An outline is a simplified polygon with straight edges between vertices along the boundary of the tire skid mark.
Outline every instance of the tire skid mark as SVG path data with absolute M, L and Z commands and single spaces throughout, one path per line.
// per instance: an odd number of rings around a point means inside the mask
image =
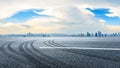
M 64 63 L 65 62 L 60 61 L 49 56 L 43 53 L 38 50 L 33 46 L 33 41 L 30 46 L 32 49 L 30 50 L 33 50 L 38 53 L 45 58 L 43 59 L 47 61 L 48 61 L 48 59 L 52 61 L 49 62 L 50 64 L 55 66 L 55 68 L 57 67 L 58 68 L 58 67 L 61 68 L 63 67 L 63 64 L 65 68 L 73 67 L 72 66 L 72 65 Z M 56 63 L 57 63 L 57 64 L 56 65 Z
M 25 62 L 20 59 L 23 59 L 17 56 L 21 56 L 19 52 L 16 51 L 11 47 L 13 43 L 16 43 L 14 42 L 9 43 L 11 44 L 6 45 L 6 51 L 4 48 L 4 53 L 10 57 L 16 60 L 18 60 L 22 62 Z
M 26 45 L 27 46 L 29 42 L 30 42 L 32 41 L 28 41 L 24 43 L 26 44 L 24 45 L 19 46 L 19 50 L 22 55 L 23 56 L 27 59 L 36 66 L 33 68 L 51 68 L 47 65 L 42 63 L 42 62 L 35 58 L 37 56 L 33 56 L 35 55 L 28 49 L 28 46 L 26 49 Z M 30 53 L 31 53 L 31 54 L 30 55 Z
M 60 47 L 62 46 L 63 47 L 67 47 L 65 46 L 64 46 L 55 42 L 53 41 L 55 40 L 52 40 L 48 42 L 54 45 L 56 45 Z
M 43 44 L 45 44 L 45 45 L 50 47 L 54 47 L 54 45 L 49 44 L 48 41 L 44 41 Z
M 21 55 L 19 52 L 12 48 L 12 45 L 10 45 L 7 47 L 10 52 L 11 50 L 11 52 L 16 54 L 17 55 Z M 23 44 L 22 42 L 19 46 L 22 44 L 23 46 Z
M 46 44 L 50 47 L 62 47 L 60 46 L 65 47 L 67 47 L 60 44 L 55 44 L 53 40 L 47 40 L 49 41 L 45 41 L 45 45 Z M 80 64 L 81 65 L 74 65 L 76 66 L 72 68 L 86 68 L 84 66 Z M 59 49 L 59 50 L 67 52 L 73 53 L 73 52 L 68 51 L 64 49 Z M 87 64 L 93 66 L 89 63 L 87 63 Z M 76 53 L 74 53 L 74 54 L 75 54 Z M 80 54 L 79 53 L 79 55 L 80 55 Z
M 93 57 L 99 58 L 107 60 L 115 61 L 116 62 L 120 62 L 120 58 L 116 57 L 114 58 L 110 56 L 106 55 L 101 55 L 94 52 L 91 53 L 87 51 L 83 50 L 80 51 L 80 52 L 76 51 L 73 49 L 67 49 L 68 51 L 73 53 L 80 54 Z M 60 45 L 58 44 L 57 44 L 53 42 L 53 44 Z M 83 52 L 81 52 L 81 51 L 82 51 Z
M 4 44 L 6 44 L 2 42 L 5 42 L 0 40 L 0 47 Z M 1 43 L 2 43 L 2 44 L 1 45 Z
M 9 50 L 9 52 L 6 52 L 7 55 L 9 55 L 10 58 L 12 58 L 13 60 L 17 61 L 19 64 L 21 64 L 22 66 L 28 66 L 28 67 L 31 67 L 32 64 L 27 61 L 26 61 L 26 58 L 21 55 L 21 53 L 19 51 L 17 51 L 14 49 L 12 48 L 12 45 L 9 44 L 9 45 L 7 46 L 7 50 Z M 25 44 L 25 42 L 22 42 L 19 46 L 24 45 Z M 9 52 L 11 52 L 10 54 Z M 26 63 L 25 63 L 26 62 Z
M 6 51 L 5 46 L 8 47 L 9 45 L 13 45 L 11 44 L 15 42 L 13 41 L 9 42 L 7 42 L 0 47 L 0 50 L 2 54 L 3 55 L 8 58 L 12 58 L 13 60 L 10 61 L 17 63 L 16 64 L 18 65 L 25 66 L 25 64 L 21 64 L 19 60 L 14 57 L 10 56 L 12 55 Z M 16 60 L 17 60 L 17 61 L 16 62 Z M 23 62 L 22 61 L 22 63 L 23 63 Z
M 2 51 L 6 49 L 3 48 L 7 45 L 11 44 L 13 42 L 8 42 L 10 41 L 4 43 L 0 46 L 0 50 L 2 54 L 4 52 Z
M 98 58 L 111 61 L 120 62 L 120 58 L 116 57 L 114 58 L 110 56 L 105 55 L 101 55 L 93 52 L 89 52 L 84 50 L 78 51 L 80 52 L 73 50 L 75 49 L 59 49 L 61 50 L 69 52 L 80 55 L 85 55 L 86 56 Z M 57 44 L 52 41 L 54 40 L 50 40 L 46 42 L 49 42 L 44 44 L 47 44 L 51 47 L 57 46 L 55 47 L 61 47 L 61 45 L 57 43 Z M 63 45 L 62 46 L 63 48 Z
M 91 53 L 87 51 L 83 50 L 79 51 L 75 51 L 74 49 L 68 49 L 65 51 L 71 52 L 77 54 L 78 54 L 82 55 L 80 54 L 93 57 L 100 58 L 106 60 L 115 61 L 116 62 L 120 62 L 120 58 L 116 57 L 114 58 L 110 56 L 103 54 L 105 55 L 101 55 L 94 52 L 91 52 Z M 57 44 L 53 42 L 53 44 L 57 45 L 55 46 L 59 45 L 60 47 L 60 44 Z M 64 48 L 64 50 L 65 50 L 65 49 Z
M 0 47 L 0 53 L 3 48 L 3 46 L 4 46 L 10 43 L 11 42 L 7 42 L 3 43 Z
M 50 47 L 54 47 L 55 46 L 51 44 L 47 42 L 50 42 L 48 41 L 44 41 L 43 44 L 45 44 L 45 45 Z M 76 66 L 69 64 L 68 67 L 69 65 L 72 66 L 67 68 L 76 68 Z M 78 68 L 83 68 L 80 64 L 80 67 Z M 63 51 L 62 48 L 61 50 Z M 59 48 L 59 50 L 60 50 L 60 49 Z M 77 65 L 77 67 L 78 67 L 78 66 Z M 66 67 L 65 66 L 65 68 L 66 68 Z
M 30 43 L 30 45 L 31 51 L 29 48 L 28 52 L 29 50 L 34 56 L 35 54 L 36 59 L 38 59 L 40 61 L 44 62 L 44 64 L 46 64 L 51 67 L 52 67 L 52 68 L 56 66 L 50 66 L 52 65 L 49 61 L 48 63 L 48 59 L 47 61 L 44 56 L 44 59 L 40 53 L 37 54 L 37 53 L 32 47 L 34 41 Z M 38 56 L 38 54 L 39 54 L 39 55 Z
M 32 45 L 30 44 L 35 42 L 34 41 L 30 41 L 26 46 L 24 46 L 27 53 L 28 51 L 29 56 L 30 55 L 43 64 L 47 66 L 49 66 L 49 68 L 51 67 L 52 68 L 54 67 L 52 66 L 51 65 L 48 61 L 47 59 L 46 61 L 44 57 L 40 57 L 42 56 L 35 53 L 37 52 L 35 52 L 30 48 L 28 47 Z M 29 44 L 29 45 L 28 46 L 28 44 Z

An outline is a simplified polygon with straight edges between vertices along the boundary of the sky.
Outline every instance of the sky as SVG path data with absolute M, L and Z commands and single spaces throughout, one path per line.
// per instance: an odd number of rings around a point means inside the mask
M 73 33 L 80 33 L 91 32 L 102 31 L 103 33 L 107 33 L 120 32 L 120 4 L 119 6 L 120 1 L 118 0 L 78 0 L 0 0 L 0 32 L 1 34 L 20 33 L 29 33 L 27 32 L 35 33 Z

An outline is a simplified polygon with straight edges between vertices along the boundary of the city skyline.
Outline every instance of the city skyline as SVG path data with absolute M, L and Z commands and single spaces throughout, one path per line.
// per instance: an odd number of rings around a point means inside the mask
M 30 32 L 22 34 L 0 34 L 1 37 L 120 37 L 120 32 L 115 33 L 111 33 L 107 34 L 109 33 L 105 34 L 107 33 L 103 33 L 100 31 L 92 33 L 88 32 L 84 33 L 73 34 L 69 34 L 55 33 L 32 33 Z
M 33 33 L 68 33 L 72 34 L 81 32 L 86 33 L 87 31 L 92 33 L 97 31 L 99 30 L 105 33 L 110 33 L 119 32 L 120 28 L 120 9 L 119 11 L 120 6 L 120 4 L 119 6 L 120 1 L 116 0 L 108 0 L 110 1 L 102 0 L 98 1 L 98 0 L 60 0 L 33 0 L 18 0 L 20 1 L 14 0 L 0 0 L 0 9 L 1 7 L 0 16 L 0 33 L 3 34 L 17 34 L 30 32 Z

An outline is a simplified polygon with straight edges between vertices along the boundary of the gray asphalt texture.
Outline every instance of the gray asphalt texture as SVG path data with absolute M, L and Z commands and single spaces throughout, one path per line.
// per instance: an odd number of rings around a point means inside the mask
M 50 37 L 43 38 L 39 37 L 32 38 L 26 37 L 27 38 L 7 37 L 0 37 L 0 68 L 120 68 L 120 51 L 118 50 L 101 50 L 77 49 L 51 49 L 39 48 L 42 47 L 80 47 L 103 48 L 120 48 L 120 39 L 118 38 L 89 38 L 71 37 Z

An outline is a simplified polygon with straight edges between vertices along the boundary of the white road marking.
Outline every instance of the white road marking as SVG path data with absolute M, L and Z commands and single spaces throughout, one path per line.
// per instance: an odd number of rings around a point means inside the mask
M 41 49 L 82 49 L 87 50 L 85 49 L 90 50 L 120 50 L 120 48 L 96 48 L 84 47 L 38 47 Z

